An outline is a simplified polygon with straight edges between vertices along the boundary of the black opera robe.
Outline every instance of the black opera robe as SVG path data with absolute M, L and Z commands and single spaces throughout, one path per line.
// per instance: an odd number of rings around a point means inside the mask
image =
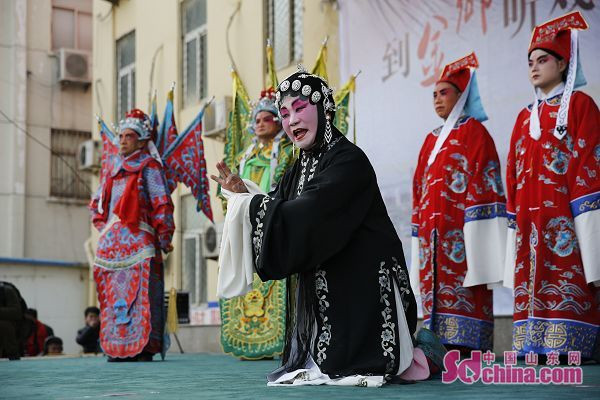
M 296 323 L 302 320 L 302 315 L 314 315 L 312 339 L 307 346 L 313 359 L 323 372 L 330 376 L 367 375 L 396 375 L 399 371 L 401 341 L 411 341 L 416 328 L 417 316 L 415 299 L 410 285 L 401 242 L 387 213 L 372 166 L 364 152 L 338 133 L 329 145 L 323 145 L 320 152 L 303 153 L 293 167 L 288 170 L 275 190 L 267 195 L 255 195 L 250 202 L 249 215 L 252 226 L 252 239 L 255 270 L 262 280 L 282 279 L 297 273 L 312 276 L 315 287 L 312 299 L 298 299 Z M 406 322 L 400 321 L 404 329 L 399 330 L 397 300 L 401 300 Z M 314 314 L 308 314 L 302 303 L 314 306 Z M 287 372 L 297 369 L 285 364 L 279 371 Z M 302 278 L 299 283 L 298 296 L 304 295 Z M 403 355 L 402 359 L 412 358 L 412 353 Z

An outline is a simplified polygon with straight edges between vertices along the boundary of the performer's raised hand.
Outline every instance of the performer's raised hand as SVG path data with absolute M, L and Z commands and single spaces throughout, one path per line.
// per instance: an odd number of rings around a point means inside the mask
M 247 193 L 248 191 L 242 179 L 237 175 L 233 174 L 227 166 L 224 161 L 221 161 L 216 164 L 217 169 L 219 172 L 219 176 L 211 175 L 211 179 L 212 179 L 221 185 L 222 188 L 235 193 Z

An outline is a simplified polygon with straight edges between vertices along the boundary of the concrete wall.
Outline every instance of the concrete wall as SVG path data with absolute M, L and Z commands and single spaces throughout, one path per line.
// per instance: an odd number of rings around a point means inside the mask
M 27 129 L 34 138 L 50 147 L 50 132 L 51 128 L 91 131 L 93 120 L 91 105 L 91 91 L 80 86 L 62 87 L 58 81 L 58 58 L 51 48 L 51 1 L 37 0 L 29 0 L 27 16 Z M 42 258 L 69 261 L 86 261 L 82 244 L 89 235 L 89 215 L 85 206 L 86 201 L 72 202 L 50 198 L 50 152 L 28 137 L 26 149 L 26 185 L 24 258 Z
M 220 326 L 216 326 L 212 325 L 208 326 L 201 326 L 181 325 L 177 333 L 177 339 L 176 339 L 174 335 L 170 335 L 171 345 L 168 351 L 170 353 L 178 353 L 182 350 L 186 353 L 199 353 L 203 352 L 212 353 L 223 353 L 223 349 L 220 342 Z M 181 346 L 181 350 L 177 342 L 178 338 Z
M 0 118 L 0 128 L 6 141 L 2 147 L 0 166 L 2 177 L 0 181 L 0 220 L 7 222 L 0 228 L 0 256 L 39 258 L 69 261 L 86 261 L 82 243 L 89 235 L 89 217 L 84 202 L 64 201 L 50 197 L 50 151 L 43 146 L 50 146 L 50 129 L 54 128 L 90 131 L 92 126 L 91 91 L 80 87 L 62 88 L 58 81 L 58 57 L 51 50 L 51 2 L 42 0 L 2 0 L 0 16 L 2 20 L 2 41 L 0 63 L 2 97 L 0 101 L 0 109 L 20 127 L 6 121 L 5 117 Z M 29 137 L 19 128 L 25 129 L 29 133 Z
M 0 119 L 0 128 L 4 144 L 0 148 L 0 220 L 4 222 L 0 231 L 0 254 L 19 257 L 23 255 L 24 249 L 25 178 L 26 166 L 25 161 L 26 147 L 25 134 L 6 119 L 11 119 L 14 124 L 24 128 L 26 121 L 26 92 L 27 88 L 26 65 L 27 31 L 26 27 L 27 15 L 27 0 L 1 0 L 0 5 L 1 34 L 0 59 L 0 89 L 2 94 L 0 98 L 0 109 L 4 114 Z
M 0 280 L 11 282 L 18 288 L 28 307 L 37 309 L 39 320 L 53 328 L 55 335 L 63 340 L 65 354 L 75 354 L 81 352 L 81 347 L 75 341 L 77 330 L 85 325 L 83 313 L 87 305 L 84 301 L 87 295 L 88 280 L 88 269 L 79 267 L 68 267 L 29 265 L 0 265 Z
M 90 224 L 85 202 L 51 198 L 50 193 L 50 175 L 51 155 L 49 149 L 51 128 L 91 131 L 93 120 L 91 104 L 91 90 L 80 87 L 62 87 L 58 81 L 58 56 L 52 51 L 51 32 L 52 0 L 0 0 L 0 110 L 7 116 L 0 116 L 0 133 L 3 143 L 0 150 L 0 257 L 17 261 L 22 259 L 49 260 L 67 263 L 87 263 L 83 245 L 90 234 Z M 52 326 L 57 334 L 65 340 L 65 351 L 77 352 L 79 348 L 74 341 L 74 334 L 83 321 L 82 311 L 88 304 L 88 269 L 47 267 L 35 264 L 25 265 L 7 262 L 0 264 L 0 279 L 12 282 L 20 289 L 29 306 L 38 309 L 40 319 Z M 79 7 L 88 3 L 91 12 L 91 0 L 76 1 Z

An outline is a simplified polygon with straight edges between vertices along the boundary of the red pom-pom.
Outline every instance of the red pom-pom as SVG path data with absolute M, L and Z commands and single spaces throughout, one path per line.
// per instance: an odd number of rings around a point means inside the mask
M 269 87 L 269 88 L 262 90 L 260 94 L 260 99 L 267 98 L 272 99 L 270 100 L 274 99 L 275 95 L 275 91 L 273 87 Z
M 134 118 L 138 119 L 143 120 L 146 118 L 146 114 L 142 111 L 140 109 L 134 108 L 126 113 L 126 118 Z

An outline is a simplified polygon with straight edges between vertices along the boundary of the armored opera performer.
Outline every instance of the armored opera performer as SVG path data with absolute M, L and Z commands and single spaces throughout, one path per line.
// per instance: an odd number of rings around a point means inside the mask
M 493 346 L 493 313 L 492 292 L 488 285 L 500 285 L 504 264 L 506 221 L 505 200 L 499 161 L 493 139 L 482 124 L 487 118 L 481 103 L 475 72 L 478 64 L 475 54 L 471 54 L 446 66 L 434 88 L 433 101 L 436 113 L 446 122 L 427 135 L 420 152 L 413 185 L 412 244 L 411 278 L 414 290 L 420 290 L 425 325 L 434 331 L 446 346 L 468 352 L 473 349 L 491 350 Z
M 253 284 L 253 289 L 244 295 L 220 300 L 221 318 L 221 343 L 225 352 L 234 356 L 251 360 L 273 357 L 282 354 L 285 337 L 286 285 L 285 280 L 273 280 L 263 281 L 256 275 Z M 278 111 L 274 103 L 275 94 L 272 88 L 262 91 L 259 101 L 252 110 L 249 130 L 253 135 L 251 144 L 237 156 L 237 169 L 241 178 L 250 180 L 259 186 L 265 194 L 275 189 L 285 171 L 293 163 L 292 144 L 282 128 L 278 116 Z
M 203 108 L 182 134 L 177 134 L 172 105 L 173 93 L 171 89 L 168 96 L 164 120 L 158 129 L 158 118 L 155 111 L 155 100 L 151 119 L 138 109 L 131 110 L 120 123 L 118 137 L 100 120 L 100 132 L 103 143 L 100 185 L 90 204 L 93 223 L 100 233 L 94 265 L 94 273 L 101 313 L 100 345 L 110 361 L 150 361 L 155 353 L 161 353 L 163 357 L 168 344 L 163 333 L 165 324 L 162 252 L 171 252 L 171 241 L 174 230 L 172 192 L 180 182 L 189 187 L 197 202 L 197 210 L 203 212 L 208 219 L 212 219 L 203 143 L 201 135 Z
M 152 360 L 152 356 L 162 350 L 164 320 L 163 301 L 163 263 L 161 251 L 168 252 L 172 250 L 171 240 L 175 227 L 173 219 L 173 206 L 160 157 L 154 158 L 149 149 L 151 141 L 151 125 L 149 117 L 139 110 L 135 109 L 126 114 L 126 118 L 119 125 L 119 156 L 113 158 L 114 163 L 91 202 L 92 222 L 100 233 L 94 268 L 94 272 L 101 312 L 100 345 L 110 361 L 129 360 L 134 359 L 147 361 Z
M 593 99 L 576 88 L 585 84 L 578 48 L 578 33 L 588 27 L 580 12 L 574 12 L 536 27 L 533 33 L 528 52 L 529 78 L 535 90 L 534 102 L 519 112 L 512 134 L 507 165 L 507 210 L 509 218 L 505 275 L 504 280 L 506 286 L 514 288 L 513 348 L 521 354 L 557 352 L 567 357 L 569 351 L 580 351 L 583 358 L 600 360 L 600 161 L 600 112 Z

